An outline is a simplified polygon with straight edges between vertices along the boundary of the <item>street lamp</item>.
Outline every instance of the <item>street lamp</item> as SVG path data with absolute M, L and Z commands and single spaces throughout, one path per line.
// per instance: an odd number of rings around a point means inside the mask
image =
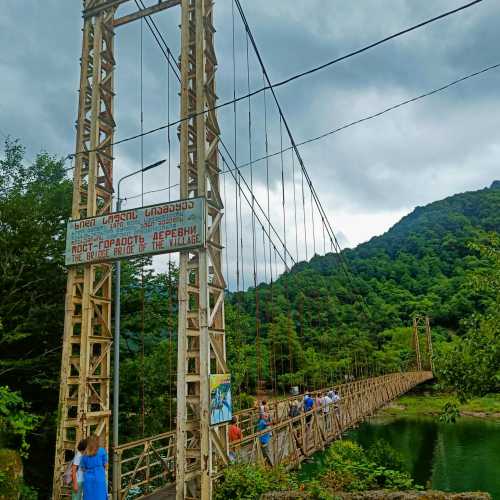
M 117 499 L 120 487 L 118 471 L 119 466 L 118 462 L 119 458 L 115 450 L 118 446 L 119 434 L 118 421 L 119 397 L 119 381 L 120 331 L 120 315 L 121 303 L 120 299 L 121 277 L 121 260 L 116 260 L 115 303 L 114 362 L 113 385 L 113 476 L 112 487 L 113 499 Z M 143 173 L 159 166 L 167 161 L 164 159 L 130 173 L 120 178 L 118 182 L 116 210 L 117 212 L 121 210 L 121 204 L 122 200 L 120 194 L 121 182 L 139 173 Z

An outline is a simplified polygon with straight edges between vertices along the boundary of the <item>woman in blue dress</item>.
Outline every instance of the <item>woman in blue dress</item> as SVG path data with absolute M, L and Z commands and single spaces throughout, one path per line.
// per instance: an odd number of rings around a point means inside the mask
M 108 457 L 105 449 L 99 446 L 99 439 L 97 435 L 93 435 L 88 438 L 85 454 L 81 459 L 81 466 L 84 471 L 83 496 L 84 500 L 108 500 L 107 487 L 106 472 L 108 461 Z

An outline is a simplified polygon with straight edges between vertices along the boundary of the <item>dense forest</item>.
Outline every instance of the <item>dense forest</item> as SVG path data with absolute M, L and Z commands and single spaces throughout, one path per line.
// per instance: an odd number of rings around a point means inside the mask
M 459 194 L 416 209 L 384 234 L 339 255 L 329 254 L 296 264 L 291 271 L 270 282 L 240 293 L 228 292 L 226 299 L 227 350 L 238 405 L 245 405 L 257 390 L 284 392 L 291 386 L 316 387 L 343 380 L 346 375 L 359 376 L 408 369 L 414 362 L 410 341 L 412 317 L 417 314 L 429 315 L 432 324 L 437 380 L 443 389 L 457 392 L 461 398 L 498 391 L 500 384 L 500 314 L 498 310 L 500 287 L 500 182 L 496 181 L 487 189 Z M 50 488 L 54 446 L 66 278 L 63 258 L 66 222 L 70 214 L 72 186 L 62 162 L 47 154 L 40 154 L 31 165 L 26 162 L 22 145 L 8 139 L 0 164 L 0 468 L 13 449 L 24 457 L 25 464 L 36 463 L 36 467 L 25 467 L 24 497 L 37 498 L 34 486 L 45 499 Z M 172 426 L 175 407 L 177 268 L 172 262 L 167 273 L 155 273 L 147 259 L 125 262 L 122 267 L 122 301 L 121 436 L 126 440 L 163 431 Z M 0 489 L 6 487 L 6 476 L 0 474 Z

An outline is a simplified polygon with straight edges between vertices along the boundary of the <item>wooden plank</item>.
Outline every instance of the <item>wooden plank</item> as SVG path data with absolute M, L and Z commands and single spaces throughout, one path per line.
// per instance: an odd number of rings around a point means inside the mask
M 122 4 L 131 0 L 109 0 L 101 2 L 98 6 L 89 8 L 83 11 L 83 18 L 86 19 L 99 15 L 103 11 L 108 10 L 106 9 L 116 8 Z
M 113 22 L 114 27 L 118 27 L 129 23 L 136 20 L 156 13 L 164 10 L 181 4 L 181 0 L 164 0 L 162 2 L 138 11 L 131 14 L 116 18 Z

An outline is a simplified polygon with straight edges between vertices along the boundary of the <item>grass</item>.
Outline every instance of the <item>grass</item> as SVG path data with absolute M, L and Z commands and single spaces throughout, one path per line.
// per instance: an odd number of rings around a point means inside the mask
M 455 396 L 449 394 L 429 393 L 427 394 L 416 394 L 403 396 L 381 410 L 379 414 L 384 415 L 399 416 L 436 415 L 441 413 L 444 405 L 450 401 L 458 404 L 460 412 L 466 414 L 470 413 L 476 416 L 496 418 L 500 418 L 500 394 L 490 394 L 484 397 L 471 399 L 466 404 L 460 404 Z

